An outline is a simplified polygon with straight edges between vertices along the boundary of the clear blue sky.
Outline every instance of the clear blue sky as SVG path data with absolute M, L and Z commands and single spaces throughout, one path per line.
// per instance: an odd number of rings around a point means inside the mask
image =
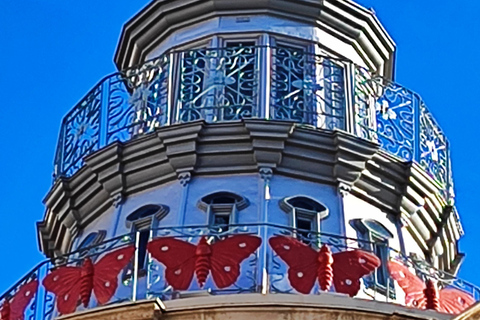
M 149 0 L 0 0 L 0 59 L 3 63 L 0 73 L 0 259 L 0 295 L 43 258 L 38 250 L 35 222 L 42 219 L 44 212 L 42 201 L 50 186 L 54 152 L 61 119 L 96 82 L 106 75 L 115 71 L 113 56 L 123 23 L 147 4 Z M 477 270 L 480 262 L 480 251 L 477 243 L 480 238 L 480 221 L 476 220 L 478 197 L 476 188 L 480 178 L 480 170 L 477 164 L 480 152 L 476 135 L 480 124 L 477 97 L 480 72 L 480 64 L 476 61 L 480 56 L 480 34 L 480 1 L 464 0 L 451 1 L 443 0 L 357 0 L 365 6 L 372 7 L 397 44 L 396 81 L 421 94 L 447 135 L 451 143 L 458 207 L 466 233 L 460 244 L 460 249 L 468 254 L 460 273 L 461 277 L 480 286 L 480 277 Z

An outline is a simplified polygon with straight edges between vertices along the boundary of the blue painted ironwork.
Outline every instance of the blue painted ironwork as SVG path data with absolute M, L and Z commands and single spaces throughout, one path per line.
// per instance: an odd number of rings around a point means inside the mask
M 355 125 L 355 133 L 357 136 L 370 141 L 377 141 L 376 128 L 376 113 L 374 100 L 377 95 L 375 89 L 375 82 L 371 81 L 371 74 L 366 70 L 362 68 L 354 68 L 354 100 L 353 102 L 355 110 L 354 111 L 355 117 L 354 121 Z
M 448 191 L 448 179 L 450 175 L 448 171 L 450 162 L 449 157 L 449 151 L 448 142 L 445 136 L 433 117 L 433 116 L 428 110 L 425 104 L 421 102 L 419 110 L 419 124 L 420 130 L 419 153 L 417 160 L 420 164 L 435 180 L 441 184 L 444 190 Z
M 149 258 L 146 270 L 142 270 L 134 262 L 143 263 L 136 258 L 118 275 L 118 288 L 109 304 L 138 299 L 149 299 L 157 297 L 164 299 L 179 299 L 190 294 L 231 294 L 259 292 L 266 293 L 296 293 L 289 283 L 287 274 L 288 266 L 277 255 L 269 245 L 268 240 L 271 236 L 282 235 L 291 236 L 316 249 L 326 243 L 334 253 L 359 248 L 375 253 L 375 246 L 384 246 L 389 252 L 386 259 L 394 260 L 403 264 L 423 279 L 434 279 L 443 287 L 452 287 L 465 291 L 477 300 L 480 300 L 480 288 L 473 285 L 443 271 L 433 268 L 422 260 L 415 260 L 382 244 L 325 233 L 317 233 L 305 230 L 271 224 L 245 224 L 241 225 L 230 225 L 227 231 L 221 232 L 206 225 L 182 227 L 169 227 L 150 230 L 150 238 L 169 236 L 196 244 L 201 237 L 222 239 L 229 236 L 238 234 L 265 235 L 260 248 L 240 264 L 240 276 L 233 286 L 220 290 L 210 278 L 201 290 L 194 280 L 186 291 L 175 291 L 166 281 L 164 277 L 165 266 Z M 22 285 L 36 279 L 39 285 L 34 298 L 26 309 L 25 315 L 29 320 L 52 319 L 58 315 L 55 306 L 55 296 L 43 288 L 42 281 L 52 269 L 64 265 L 76 265 L 87 256 L 98 261 L 101 256 L 126 245 L 136 243 L 137 258 L 140 250 L 146 250 L 134 238 L 140 236 L 136 233 L 114 238 L 94 246 L 83 248 L 64 256 L 42 262 L 0 297 L 0 304 L 14 295 Z M 370 280 L 364 277 L 362 288 L 358 295 L 363 299 L 368 296 L 373 300 L 386 301 L 397 298 L 393 295 L 385 296 L 385 289 L 378 287 Z M 94 297 L 86 309 L 98 307 Z M 309 294 L 317 294 L 319 289 L 317 284 Z M 267 260 L 259 259 L 260 252 L 265 252 Z M 390 278 L 391 283 L 386 285 L 393 291 L 393 280 Z M 395 303 L 403 303 L 400 297 Z M 85 310 L 80 305 L 77 310 Z M 385 266 L 388 261 L 381 261 Z
M 209 122 L 216 121 L 229 121 L 258 116 L 257 90 L 258 86 L 257 60 L 259 47 L 252 46 L 244 47 L 231 47 L 216 49 L 201 49 L 191 50 L 179 53 L 180 67 L 179 99 L 178 99 L 177 122 L 185 122 L 203 119 Z
M 417 95 L 405 88 L 397 84 L 386 81 L 380 78 L 368 78 L 364 76 L 359 85 L 356 102 L 357 112 L 357 127 L 360 128 L 360 136 L 375 140 L 387 151 L 408 161 L 413 160 L 415 155 L 416 113 L 419 101 Z M 375 126 L 371 125 L 373 123 L 377 124 Z M 375 116 L 371 117 L 374 112 Z
M 206 48 L 168 53 L 145 63 L 141 66 L 108 76 L 95 86 L 63 119 L 55 157 L 55 178 L 72 175 L 83 166 L 84 157 L 116 141 L 124 142 L 166 125 L 203 119 L 207 121 L 233 121 L 263 115 L 270 119 L 286 120 L 329 130 L 346 128 L 346 123 L 355 123 L 347 129 L 359 137 L 379 143 L 382 149 L 406 161 L 416 161 L 437 181 L 446 198 L 452 202 L 454 195 L 448 141 L 419 95 L 397 84 L 375 76 L 365 69 L 354 65 L 350 62 L 307 53 L 303 48 L 284 46 L 275 47 L 261 46 L 241 46 L 212 49 Z M 345 75 L 345 69 L 354 70 L 348 90 Z M 260 97 L 269 96 L 270 106 L 260 105 Z M 346 112 L 347 105 L 353 106 L 353 112 Z M 271 80 L 270 86 L 261 83 L 267 79 Z M 268 62 L 268 68 L 259 67 Z M 352 97 L 353 101 L 346 102 L 347 97 Z M 354 94 L 347 94 L 351 88 Z
M 141 66 L 108 76 L 98 83 L 74 108 L 63 120 L 55 159 L 55 177 L 62 176 L 70 176 L 83 166 L 83 158 L 101 148 L 116 141 L 127 141 L 139 135 L 151 132 L 156 128 L 167 124 L 167 105 L 166 98 L 169 63 L 168 56 L 163 56 Z
M 110 77 L 106 83 L 106 89 L 108 93 L 106 124 L 106 144 L 110 144 L 114 141 L 126 141 L 138 135 L 145 134 L 151 132 L 156 128 L 166 125 L 169 120 L 167 116 L 167 86 L 169 67 L 169 55 L 151 61 L 136 69 L 130 69 L 121 74 Z
M 359 67 L 356 78 L 355 97 L 357 136 L 378 142 L 384 150 L 407 161 L 417 161 L 425 170 L 439 185 L 446 199 L 450 201 L 454 200 L 453 182 L 448 141 L 441 129 L 419 95 L 398 84 L 379 78 L 369 77 L 369 73 Z M 375 113 L 374 120 L 371 114 Z M 375 121 L 375 126 L 371 125 Z
M 61 153 L 62 157 L 61 166 L 61 172 L 67 175 L 71 175 L 83 166 L 83 157 L 88 154 L 92 153 L 100 148 L 100 121 L 102 102 L 102 92 L 101 83 L 91 90 L 83 100 L 71 111 L 67 115 L 63 120 L 61 132 Z
M 288 120 L 311 125 L 329 130 L 345 128 L 345 99 L 344 68 L 341 62 L 318 55 L 308 54 L 305 50 L 286 46 L 279 46 L 272 49 L 272 61 L 271 118 L 275 119 Z

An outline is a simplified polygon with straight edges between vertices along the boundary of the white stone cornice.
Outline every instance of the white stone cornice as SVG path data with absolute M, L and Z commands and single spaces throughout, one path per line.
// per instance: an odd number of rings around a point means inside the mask
M 361 56 L 365 63 L 373 72 L 391 80 L 393 74 L 395 47 L 394 43 L 373 13 L 350 1 L 344 0 L 250 0 L 235 1 L 229 0 L 173 0 L 169 1 L 158 0 L 152 2 L 124 25 L 114 59 L 120 71 L 144 62 L 147 56 L 168 39 L 170 35 L 179 30 L 188 28 L 198 23 L 223 17 L 234 16 L 256 16 L 261 15 L 275 17 L 312 26 L 323 30 L 342 42 L 346 43 Z M 335 52 L 335 47 L 330 49 Z
M 254 119 L 223 123 L 209 123 L 199 121 L 159 128 L 155 132 L 124 143 L 111 145 L 98 151 L 85 159 L 85 165 L 69 179 L 58 179 L 45 199 L 47 213 L 43 221 L 38 224 L 40 246 L 47 255 L 51 256 L 69 247 L 73 235 L 105 212 L 116 203 L 119 193 L 125 197 L 160 186 L 178 179 L 184 185 L 197 175 L 219 176 L 245 173 L 270 172 L 275 175 L 281 175 L 339 187 L 341 192 L 350 192 L 402 221 L 422 248 L 428 250 L 427 242 L 438 232 L 437 223 L 447 202 L 442 198 L 438 184 L 416 164 L 406 163 L 380 149 L 378 145 L 341 131 L 331 131 L 306 128 L 291 122 Z M 437 252 L 448 252 L 448 257 L 455 257 L 459 252 L 451 252 L 450 243 L 457 241 L 460 235 L 454 215 L 450 215 L 443 227 L 444 231 L 438 237 Z

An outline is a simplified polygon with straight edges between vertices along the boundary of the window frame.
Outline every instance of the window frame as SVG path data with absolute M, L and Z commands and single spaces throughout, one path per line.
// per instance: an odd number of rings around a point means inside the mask
M 76 251 L 81 250 L 85 250 L 98 245 L 99 244 L 104 241 L 106 236 L 107 232 L 106 230 L 100 229 L 101 230 L 91 232 L 86 235 L 79 244 L 76 248 Z M 91 241 L 86 244 L 87 239 Z
M 183 53 L 198 50 L 204 50 L 207 52 L 210 50 L 218 50 L 219 52 L 226 49 L 229 42 L 253 42 L 255 47 L 259 46 L 263 33 L 250 33 L 246 32 L 241 34 L 220 34 L 204 38 L 199 41 L 190 42 L 177 47 L 172 51 L 177 53 L 176 55 L 175 82 L 179 84 L 176 88 L 175 96 L 179 97 L 182 84 L 181 71 L 183 64 Z M 208 100 L 210 99 L 206 93 L 210 88 L 211 84 L 216 78 L 217 68 L 210 65 L 213 62 L 207 60 L 219 60 L 217 59 L 206 59 L 205 71 L 201 73 L 201 93 L 196 97 L 201 99 L 201 106 L 197 112 L 201 115 L 201 119 L 207 122 L 232 121 L 230 120 L 224 120 L 225 116 L 222 109 L 209 104 Z M 259 116 L 254 112 L 258 112 L 259 107 L 258 95 L 259 85 L 257 82 L 257 86 L 253 87 L 252 102 L 252 117 Z M 184 122 L 181 118 L 183 105 L 179 106 L 181 99 L 177 99 L 177 105 L 175 109 L 176 114 L 174 116 L 175 122 Z M 253 63 L 254 68 L 258 68 L 261 57 L 261 53 L 259 49 L 254 53 L 255 59 Z M 195 106 L 193 100 L 189 103 Z M 191 109 L 195 107 L 190 106 L 187 108 Z M 204 103 L 204 98 L 207 101 Z
M 147 251 L 147 245 L 153 236 L 153 229 L 157 227 L 159 223 L 169 212 L 169 207 L 162 204 L 144 204 L 138 207 L 126 216 L 125 221 L 126 227 L 129 228 L 136 238 L 138 232 L 140 239 L 138 239 L 139 247 L 135 249 L 138 250 L 138 277 L 146 276 L 147 272 L 147 268 L 149 261 L 149 255 Z M 129 278 L 133 272 L 133 265 L 131 261 L 124 270 L 122 276 L 122 280 L 125 280 Z M 148 215 L 142 216 L 141 210 L 153 210 Z M 135 215 L 139 215 L 141 217 L 135 217 Z
M 271 91 L 275 92 L 276 89 L 273 84 L 275 83 L 274 76 L 276 74 L 275 51 L 277 47 L 282 46 L 296 50 L 302 50 L 305 57 L 304 62 L 310 64 L 316 64 L 314 76 L 316 84 L 320 79 L 331 86 L 328 90 L 324 89 L 321 96 L 317 95 L 315 88 L 311 88 L 311 95 L 319 97 L 309 98 L 304 85 L 306 79 L 311 76 L 305 65 L 303 69 L 302 88 L 297 88 L 302 91 L 302 99 L 304 106 L 304 114 L 300 123 L 304 125 L 316 128 L 332 130 L 337 129 L 345 130 L 347 125 L 346 94 L 348 74 L 347 64 L 337 54 L 325 50 L 316 42 L 293 38 L 282 35 L 268 34 L 272 47 L 272 61 L 271 66 L 272 70 L 272 86 Z M 334 87 L 337 83 L 326 80 L 334 78 L 333 74 L 326 76 L 325 71 L 328 66 L 328 70 L 342 69 L 343 104 L 340 108 L 344 113 L 338 116 L 335 111 L 339 108 L 333 105 L 338 101 L 337 93 Z M 271 94 L 274 102 L 271 107 L 276 110 L 274 94 Z M 327 92 L 331 93 L 329 99 L 330 104 L 327 103 Z M 317 57 L 321 57 L 321 65 L 318 64 Z M 313 103 L 306 109 L 306 103 Z M 290 117 L 289 120 L 295 121 L 295 117 Z
M 381 261 L 381 265 L 371 274 L 364 277 L 365 281 L 364 282 L 366 288 L 374 289 L 375 290 L 382 294 L 387 295 L 387 291 L 390 298 L 395 298 L 395 289 L 393 280 L 390 276 L 388 269 L 389 253 L 389 240 L 394 239 L 394 235 L 380 222 L 374 219 L 366 218 L 350 219 L 350 224 L 357 232 L 358 238 L 363 241 L 358 243 L 361 249 L 365 249 L 375 254 Z M 368 225 L 372 223 L 384 230 L 383 234 Z
M 285 213 L 290 214 L 290 224 L 294 230 L 295 236 L 300 236 L 301 240 L 302 239 L 308 240 L 308 232 L 313 232 L 319 234 L 321 230 L 321 221 L 329 216 L 329 211 L 327 206 L 313 198 L 305 195 L 294 195 L 296 196 L 285 197 L 279 201 L 279 206 Z M 317 209 L 311 210 L 300 207 L 298 207 L 291 203 L 293 201 L 304 201 L 308 201 L 313 202 Z M 311 226 L 311 230 L 303 230 L 298 228 L 298 220 L 309 221 Z
M 248 199 L 238 194 L 228 191 L 217 191 L 204 196 L 198 201 L 197 206 L 199 209 L 207 214 L 207 224 L 210 229 L 220 232 L 228 231 L 230 225 L 238 223 L 238 213 L 250 205 Z M 228 216 L 228 224 L 225 229 L 225 224 L 215 224 L 215 218 L 217 216 Z M 229 198 L 233 200 L 232 202 L 218 203 L 214 203 L 215 200 L 220 198 Z
M 248 117 L 263 117 L 296 121 L 303 125 L 332 130 L 336 128 L 344 130 L 347 126 L 347 108 L 346 101 L 348 82 L 348 69 L 343 57 L 335 52 L 327 50 L 316 42 L 270 31 L 268 32 L 245 31 L 241 33 L 235 33 L 227 32 L 210 35 L 177 46 L 173 49 L 175 65 L 173 80 L 181 85 L 176 86 L 174 95 L 178 98 L 171 117 L 177 123 L 199 118 L 209 122 L 216 122 L 238 120 L 244 117 L 243 113 L 232 118 L 232 114 L 247 112 L 252 114 Z M 183 81 L 180 70 L 183 65 L 183 52 L 191 50 L 221 50 L 227 47 L 231 42 L 252 42 L 254 46 L 259 48 L 255 53 L 254 67 L 256 82 L 252 87 L 251 102 L 247 102 L 246 107 L 251 103 L 251 109 L 240 107 L 235 103 L 235 99 L 231 102 L 235 107 L 236 112 L 227 112 L 232 107 L 220 108 L 216 105 L 216 95 L 221 94 L 212 82 L 216 81 L 218 69 L 205 66 L 203 71 L 193 71 L 187 77 L 193 77 L 198 72 L 197 78 L 201 79 L 201 93 L 194 98 L 190 97 L 183 100 L 179 98 Z M 279 46 L 303 51 L 307 64 L 315 63 L 316 67 L 313 76 L 311 70 L 304 65 L 302 72 L 302 86 L 298 88 L 302 106 L 291 109 L 280 103 L 285 97 L 276 95 L 278 90 L 274 84 L 281 81 L 275 80 L 276 74 L 275 52 Z M 340 74 L 333 71 L 342 69 L 342 90 L 337 89 L 339 82 L 334 80 Z M 235 89 L 230 89 L 237 93 L 239 100 L 251 96 L 247 93 L 240 93 Z M 313 88 L 304 87 L 311 77 L 316 79 Z M 285 89 L 284 95 L 289 96 L 294 90 L 290 87 Z M 191 82 L 185 81 L 185 88 L 194 86 Z M 216 59 L 205 59 L 206 64 L 215 63 L 210 61 Z M 261 105 L 264 99 L 269 101 L 268 105 Z M 224 83 L 223 93 L 229 85 Z M 317 61 L 317 56 L 321 56 L 321 62 Z M 266 46 L 265 50 L 260 50 L 262 45 Z M 324 84 L 319 86 L 319 81 Z M 265 98 L 266 93 L 269 97 Z

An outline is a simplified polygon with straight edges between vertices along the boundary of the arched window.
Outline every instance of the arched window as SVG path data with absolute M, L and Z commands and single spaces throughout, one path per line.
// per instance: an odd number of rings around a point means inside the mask
M 389 259 L 389 239 L 392 239 L 394 236 L 384 225 L 377 221 L 372 219 L 354 219 L 349 222 L 355 230 L 356 229 L 358 238 L 366 242 L 360 242 L 360 247 L 376 254 L 380 259 L 382 263 L 380 267 L 371 275 L 365 278 L 367 287 L 371 287 L 375 286 L 377 290 L 384 291 L 385 295 L 387 292 L 387 287 L 389 284 L 389 273 L 387 267 L 387 262 Z M 388 291 L 391 291 L 390 287 Z
M 297 230 L 297 234 L 301 235 L 301 238 L 308 239 L 312 232 L 317 233 L 320 231 L 320 220 L 326 218 L 328 215 L 328 208 L 315 200 L 306 196 L 293 196 L 282 199 L 279 204 L 281 209 L 287 213 L 291 214 L 291 225 Z
M 97 245 L 99 244 L 105 239 L 106 235 L 106 230 L 100 230 L 96 232 L 92 232 L 87 235 L 78 246 L 76 250 L 81 249 Z
M 142 276 L 146 274 L 146 268 L 147 246 L 150 236 L 150 230 L 156 227 L 159 221 L 164 218 L 169 211 L 169 207 L 164 205 L 148 204 L 137 209 L 127 216 L 126 221 L 126 225 L 134 233 L 138 232 L 139 239 L 138 240 L 138 264 L 139 276 Z M 130 278 L 134 266 L 129 266 L 125 271 L 123 276 L 124 280 Z
M 249 204 L 247 199 L 237 194 L 223 191 L 210 194 L 200 199 L 197 206 L 201 210 L 207 213 L 208 217 L 208 225 L 213 229 L 219 231 L 225 231 L 229 229 L 229 225 L 237 223 L 237 213 L 246 208 Z

